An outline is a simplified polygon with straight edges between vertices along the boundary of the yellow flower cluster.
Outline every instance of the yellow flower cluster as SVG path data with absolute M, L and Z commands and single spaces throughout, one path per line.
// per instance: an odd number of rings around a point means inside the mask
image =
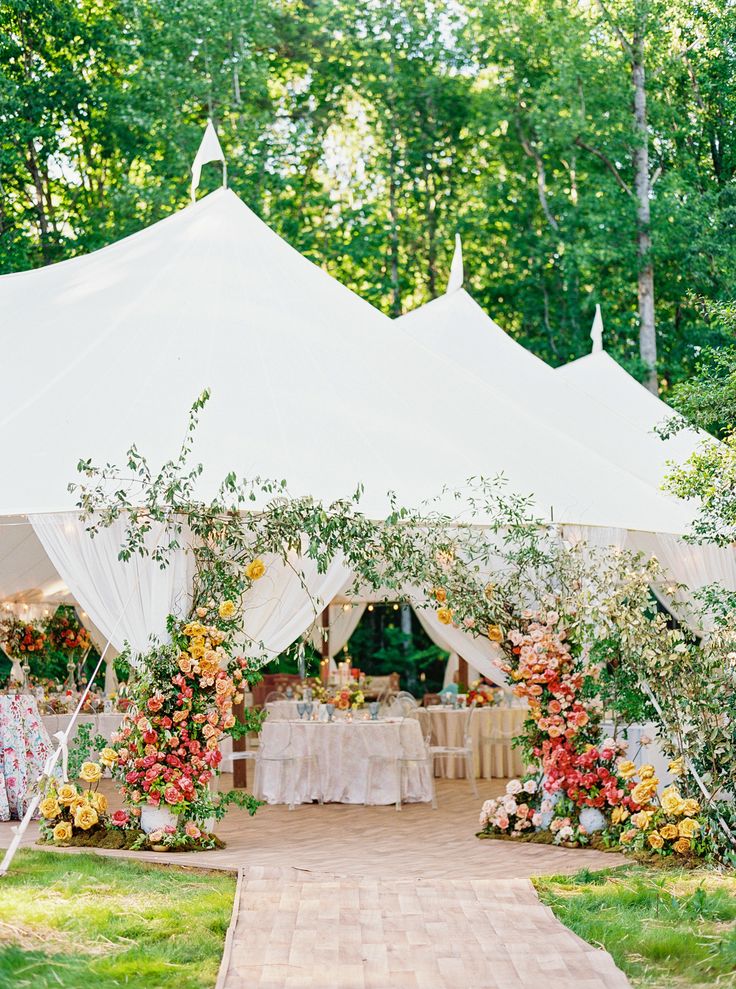
M 105 795 L 90 789 L 80 792 L 74 783 L 66 782 L 60 784 L 52 783 L 39 805 L 39 810 L 45 821 L 54 822 L 52 834 L 54 842 L 67 842 L 72 838 L 75 827 L 86 832 L 99 823 L 100 816 L 108 812 L 108 802 Z M 85 782 L 92 783 L 98 782 L 102 774 L 102 767 L 99 763 L 87 762 L 81 766 L 80 776 Z
M 250 581 L 255 581 L 261 578 L 266 573 L 266 566 L 262 559 L 256 558 L 245 567 L 245 575 Z
M 684 855 L 691 850 L 693 841 L 699 832 L 702 825 L 693 817 L 700 812 L 699 802 L 691 798 L 683 798 L 676 786 L 670 786 L 663 791 L 659 800 L 659 809 L 653 802 L 659 783 L 652 765 L 644 765 L 639 770 L 631 760 L 622 760 L 617 767 L 619 774 L 629 780 L 638 775 L 640 780 L 631 791 L 631 798 L 643 808 L 631 816 L 631 827 L 622 833 L 620 838 L 621 844 L 630 844 L 637 835 L 637 831 L 646 833 L 646 841 L 650 848 L 657 851 L 665 848 L 667 841 L 676 853 Z M 619 807 L 612 814 L 612 823 L 623 823 L 627 816 Z M 683 771 L 682 759 L 670 763 L 670 770 L 677 775 Z M 662 823 L 660 809 L 668 817 L 681 819 Z

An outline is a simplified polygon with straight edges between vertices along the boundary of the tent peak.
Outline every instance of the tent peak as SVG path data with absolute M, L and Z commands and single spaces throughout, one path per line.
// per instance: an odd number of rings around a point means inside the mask
M 595 306 L 595 314 L 589 338 L 593 341 L 591 351 L 592 354 L 604 351 L 603 344 L 603 323 L 600 303 Z
M 446 294 L 450 294 L 462 288 L 464 277 L 462 247 L 460 233 L 455 233 L 455 245 L 446 292 Z
M 223 188 L 227 188 L 227 166 L 223 150 L 211 119 L 208 117 L 206 128 L 196 155 L 193 162 L 191 170 L 192 174 L 191 195 L 192 202 L 195 202 L 196 192 L 200 181 L 202 165 L 215 160 L 222 162 L 223 180 Z

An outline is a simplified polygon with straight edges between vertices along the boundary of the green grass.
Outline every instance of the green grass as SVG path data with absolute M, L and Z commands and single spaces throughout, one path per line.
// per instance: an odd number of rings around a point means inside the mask
M 655 870 L 638 866 L 602 872 L 581 871 L 575 876 L 545 877 L 534 881 L 541 900 L 551 908 L 559 920 L 589 943 L 606 948 L 634 986 L 644 989 L 691 989 L 716 985 L 721 989 L 736 987 L 736 878 L 706 870 Z
M 232 875 L 164 867 L 89 854 L 65 854 L 24 850 L 17 855 L 7 876 L 0 879 L 0 989 L 82 989 L 111 989 L 124 986 L 128 989 L 210 989 L 214 985 L 232 909 L 235 881 Z

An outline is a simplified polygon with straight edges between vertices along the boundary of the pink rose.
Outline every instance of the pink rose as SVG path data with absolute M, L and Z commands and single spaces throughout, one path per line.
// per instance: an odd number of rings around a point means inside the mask
M 126 810 L 117 810 L 112 815 L 111 819 L 113 824 L 118 827 L 123 827 L 128 824 L 130 820 L 130 816 Z
M 194 823 L 190 821 L 185 826 L 185 832 L 187 836 L 193 839 L 198 839 L 201 835 L 201 831 Z
M 164 798 L 168 804 L 175 804 L 181 801 L 182 795 L 178 788 L 172 784 L 166 787 L 164 794 Z

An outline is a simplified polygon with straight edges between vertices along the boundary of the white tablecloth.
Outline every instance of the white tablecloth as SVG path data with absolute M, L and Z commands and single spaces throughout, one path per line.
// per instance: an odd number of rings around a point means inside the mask
M 40 776 L 51 746 L 48 733 L 39 714 L 35 698 L 31 694 L 0 695 L 0 821 L 23 817 L 28 801 L 28 790 Z
M 265 706 L 268 713 L 268 717 L 273 720 L 296 720 L 299 716 L 297 708 L 298 701 L 286 699 L 269 702 Z M 319 706 L 315 702 L 315 707 Z
M 80 714 L 76 721 L 69 742 L 73 741 L 76 734 L 76 727 L 81 724 L 93 724 L 93 734 L 99 734 L 109 741 L 112 734 L 118 730 L 123 718 L 122 712 L 114 714 Z M 49 714 L 42 716 L 43 724 L 51 737 L 57 732 L 65 730 L 71 719 L 71 714 Z
M 475 772 L 476 778 L 509 778 L 522 775 L 524 770 L 521 752 L 510 745 L 513 738 L 521 733 L 527 714 L 526 708 L 489 707 L 475 709 L 471 724 L 471 736 L 473 744 Z M 428 723 L 431 727 L 431 745 L 459 747 L 463 745 L 463 733 L 468 711 L 438 706 L 418 710 L 416 714 L 420 719 L 429 718 Z M 464 759 L 457 757 L 438 757 L 435 761 L 435 775 L 451 779 L 466 777 Z
M 396 765 L 394 760 L 403 754 L 407 757 L 420 759 L 425 749 L 419 723 L 412 719 L 402 721 L 368 721 L 360 719 L 351 721 L 318 722 L 266 720 L 262 730 L 261 749 L 264 754 L 290 752 L 297 756 L 316 756 L 318 766 L 310 770 L 306 763 L 297 762 L 294 804 L 321 799 L 325 802 L 366 803 L 366 786 L 370 756 L 385 757 L 374 761 L 369 802 L 373 804 L 390 804 L 396 801 Z M 264 757 L 259 771 L 263 797 L 270 804 L 288 803 L 289 780 L 287 768 Z M 407 802 L 431 802 L 431 784 L 427 764 L 411 763 L 405 766 L 402 776 L 402 799 Z

